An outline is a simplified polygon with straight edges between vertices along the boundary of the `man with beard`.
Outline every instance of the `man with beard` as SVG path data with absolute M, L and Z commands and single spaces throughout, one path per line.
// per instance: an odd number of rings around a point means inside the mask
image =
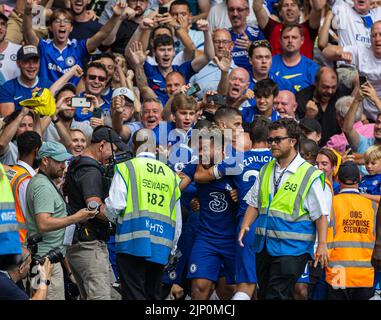
M 67 130 L 72 129 L 80 129 L 85 135 L 88 140 L 90 140 L 93 130 L 91 126 L 87 123 L 74 120 L 76 108 L 71 108 L 71 98 L 76 96 L 76 89 L 74 85 L 68 83 L 63 86 L 55 95 L 56 104 L 60 101 L 62 110 L 59 111 L 57 115 L 52 117 L 52 121 L 47 128 L 44 135 L 44 141 L 55 141 L 60 142 L 61 138 L 59 132 L 57 129 L 57 124 L 59 123 L 63 125 Z
M 301 48 L 305 40 L 305 37 L 303 29 L 299 24 L 282 25 L 281 37 L 280 41 L 282 49 L 282 54 L 275 55 L 272 60 L 272 64 L 270 72 L 281 77 L 289 82 L 294 92 L 298 92 L 303 89 L 313 84 L 318 68 L 318 64 L 301 54 Z
M 43 78 L 38 77 L 40 66 L 40 57 L 36 46 L 27 45 L 20 48 L 17 52 L 17 66 L 21 72 L 20 76 L 4 83 L 0 88 L 0 116 L 4 117 L 12 113 L 13 111 L 22 109 L 19 102 L 32 97 L 32 92 L 37 88 L 48 88 L 48 82 Z
M 106 24 L 93 36 L 87 39 L 82 39 L 78 41 L 75 39 L 70 40 L 69 35 L 73 29 L 73 19 L 71 14 L 68 10 L 62 9 L 58 9 L 54 11 L 49 20 L 50 21 L 49 30 L 53 35 L 53 39 L 45 40 L 38 37 L 34 32 L 32 26 L 32 18 L 33 0 L 27 0 L 26 6 L 24 12 L 23 31 L 26 43 L 37 46 L 41 57 L 41 61 L 40 76 L 44 78 L 48 81 L 49 85 L 53 83 L 72 67 L 76 64 L 82 66 L 85 58 L 102 44 L 108 44 L 114 41 L 114 33 L 124 14 L 131 18 L 134 14 L 131 9 L 127 7 L 125 2 L 118 1 L 113 8 L 114 14 Z M 77 77 L 72 77 L 71 82 L 76 84 L 81 80 Z
M 296 113 L 299 119 L 305 118 L 314 118 L 321 124 L 322 130 L 322 135 L 320 145 L 324 146 L 330 137 L 341 132 L 340 126 L 337 122 L 335 105 L 337 100 L 350 92 L 342 90 L 338 90 L 338 78 L 335 70 L 329 67 L 321 67 L 316 74 L 315 83 L 312 85 L 302 90 L 296 94 L 296 99 L 298 106 Z
M 273 49 L 273 55 L 282 53 L 284 49 L 282 47 L 280 42 L 282 29 L 282 24 L 298 24 L 301 14 L 301 4 L 299 0 L 281 0 L 279 3 L 279 15 L 282 22 L 276 21 L 269 16 L 263 6 L 263 0 L 256 1 L 253 1 L 253 9 L 257 19 L 259 27 L 262 29 L 266 37 L 270 42 Z M 311 3 L 311 9 L 308 20 L 307 20 L 301 24 L 305 40 L 301 47 L 301 54 L 312 60 L 313 57 L 313 50 L 314 42 L 318 34 L 318 30 L 320 26 L 321 12 L 326 1 L 312 0 Z
M 37 254 L 41 256 L 45 255 L 52 249 L 57 248 L 65 257 L 66 248 L 63 244 L 64 240 L 65 229 L 67 226 L 91 219 L 97 214 L 97 210 L 91 211 L 83 207 L 73 214 L 68 216 L 64 199 L 58 190 L 53 181 L 58 178 L 62 178 L 66 167 L 66 161 L 72 156 L 66 152 L 66 148 L 61 143 L 49 141 L 44 143 L 38 151 L 37 158 L 40 162 L 38 173 L 31 179 L 28 185 L 26 195 L 26 213 L 25 218 L 29 237 L 40 233 L 44 238 L 38 245 L 38 249 Z M 60 263 L 56 263 L 52 265 L 52 273 L 47 295 L 48 300 L 65 300 L 63 271 Z
M 36 174 L 36 159 L 37 153 L 42 144 L 41 136 L 36 131 L 26 131 L 18 136 L 17 139 L 18 159 L 16 164 L 10 167 L 6 170 L 7 176 L 10 182 L 15 201 L 16 218 L 19 224 L 19 228 L 20 240 L 22 244 L 25 243 L 27 230 L 26 229 L 25 219 L 26 203 L 26 190 L 31 178 Z
M 73 17 L 73 29 L 69 36 L 70 39 L 81 39 L 90 38 L 98 32 L 103 25 L 98 22 L 98 19 L 94 19 L 94 12 L 86 9 L 88 5 L 91 1 L 89 0 L 70 0 L 70 11 Z
M 6 81 L 17 77 L 20 73 L 16 65 L 16 54 L 20 46 L 6 40 L 7 26 L 8 18 L 4 14 L 0 12 L 0 86 Z

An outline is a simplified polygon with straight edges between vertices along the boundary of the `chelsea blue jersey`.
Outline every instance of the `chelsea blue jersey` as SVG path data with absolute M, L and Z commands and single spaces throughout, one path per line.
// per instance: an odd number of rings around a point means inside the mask
M 361 193 L 364 193 L 374 195 L 380 195 L 381 197 L 381 174 L 377 174 L 373 175 L 366 175 L 362 178 L 360 183 L 359 184 L 359 189 Z
M 289 82 L 292 87 L 294 93 L 298 92 L 302 90 L 307 87 L 311 86 L 315 81 L 315 76 L 317 72 L 319 67 L 317 63 L 309 59 L 302 55 L 299 63 L 293 67 L 289 67 L 285 65 L 282 59 L 282 55 L 278 54 L 278 55 L 273 56 L 272 65 L 270 71 L 272 73 L 283 78 L 284 79 Z
M 231 35 L 232 41 L 234 42 L 234 46 L 232 52 L 231 50 L 231 54 L 235 64 L 239 67 L 245 68 L 245 69 L 249 71 L 251 69 L 251 65 L 249 61 L 248 50 L 240 48 L 237 47 L 235 43 L 236 40 L 242 38 L 242 34 L 239 34 L 235 33 L 231 28 L 229 31 Z M 248 38 L 250 42 L 254 42 L 253 41 L 265 39 L 264 35 L 260 29 L 255 27 L 248 26 L 244 31 Z
M 40 39 L 38 45 L 38 49 L 40 56 L 40 67 L 39 74 L 40 78 L 48 82 L 49 86 L 53 84 L 57 80 L 72 67 L 77 64 L 83 68 L 83 62 L 84 58 L 88 57 L 89 53 L 86 45 L 87 39 L 78 40 L 76 39 L 68 40 L 67 46 L 61 51 L 55 46 L 53 40 L 50 39 L 46 40 Z M 78 77 L 73 77 L 69 81 L 76 86 L 80 80 Z
M 236 218 L 238 210 L 238 205 L 232 199 L 229 192 L 232 190 L 233 180 L 229 177 L 223 177 L 223 178 L 204 184 L 196 183 L 198 193 L 198 197 L 200 205 L 200 222 L 197 237 L 211 239 L 219 240 L 234 239 L 236 230 Z M 192 181 L 198 164 L 188 164 L 183 171 Z
M 235 187 L 237 188 L 238 195 L 239 209 L 238 216 L 244 215 L 248 205 L 243 199 L 254 184 L 257 177 L 262 166 L 272 160 L 272 152 L 268 149 L 253 149 L 239 153 L 230 159 L 226 158 L 221 163 L 217 165 L 217 169 L 222 177 L 227 176 L 231 176 Z

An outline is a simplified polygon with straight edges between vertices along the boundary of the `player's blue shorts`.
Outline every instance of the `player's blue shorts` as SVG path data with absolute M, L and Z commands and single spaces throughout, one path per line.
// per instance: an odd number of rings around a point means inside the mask
M 308 263 L 307 263 L 304 271 L 300 278 L 297 281 L 297 283 L 307 283 L 307 285 L 310 281 L 309 274 L 309 268 Z
M 178 241 L 177 248 L 182 254 L 174 268 L 169 267 L 166 273 L 165 271 L 162 278 L 162 282 L 166 284 L 171 284 L 175 283 L 183 286 L 186 279 L 188 269 L 188 265 L 189 259 L 195 238 L 199 223 L 199 212 L 195 212 L 191 211 L 189 215 L 185 224 L 183 225 L 182 232 Z
M 235 241 L 236 245 L 236 261 L 235 265 L 236 269 L 235 283 L 257 283 L 256 268 L 256 258 L 254 248 L 255 224 L 253 224 L 248 232 L 243 239 L 244 247 L 241 247 L 237 241 Z M 244 216 L 241 216 L 237 226 L 237 239 L 241 227 L 242 221 Z
M 187 278 L 191 279 L 200 278 L 207 279 L 217 283 L 220 275 L 220 269 L 223 264 L 224 268 L 224 276 L 225 274 L 227 284 L 234 284 L 235 278 L 235 239 L 217 240 L 198 236 L 195 241 L 193 246 L 189 263 L 189 268 Z

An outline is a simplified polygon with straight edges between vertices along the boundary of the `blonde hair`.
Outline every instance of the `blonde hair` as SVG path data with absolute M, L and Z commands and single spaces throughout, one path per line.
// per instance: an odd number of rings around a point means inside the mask
M 379 146 L 374 146 L 376 145 L 369 147 L 365 153 L 364 154 L 364 159 L 366 164 L 372 161 L 381 159 L 381 147 Z
M 174 114 L 179 110 L 194 110 L 196 113 L 198 110 L 198 105 L 196 100 L 192 96 L 188 96 L 181 92 L 179 93 L 174 94 L 171 105 L 171 110 L 172 114 Z

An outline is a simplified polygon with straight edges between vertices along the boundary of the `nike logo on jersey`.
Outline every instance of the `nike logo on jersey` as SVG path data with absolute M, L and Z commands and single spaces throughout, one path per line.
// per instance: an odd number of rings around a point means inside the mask
M 300 73 L 297 73 L 299 74 L 287 75 L 283 76 L 284 79 L 290 79 L 295 78 L 304 74 Z
M 18 100 L 22 98 L 24 96 L 18 96 L 20 97 L 15 97 L 14 100 Z
M 162 83 L 162 81 L 161 80 L 153 79 L 152 80 L 153 82 L 158 83 Z

